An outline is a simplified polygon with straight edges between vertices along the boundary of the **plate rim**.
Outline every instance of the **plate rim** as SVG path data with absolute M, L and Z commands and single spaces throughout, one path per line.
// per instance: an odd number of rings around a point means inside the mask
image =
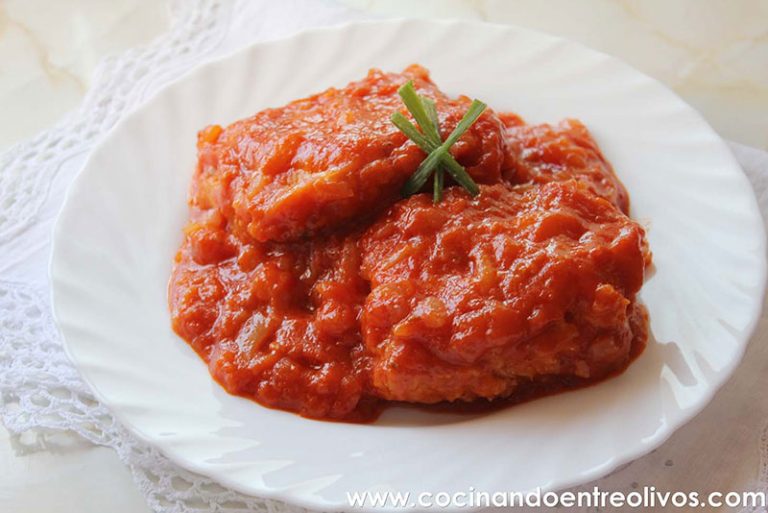
M 62 214 L 70 206 L 73 192 L 83 183 L 83 171 L 89 168 L 94 155 L 119 132 L 122 127 L 175 85 L 206 69 L 242 54 L 252 52 L 255 48 L 281 44 L 308 35 L 347 31 L 357 26 L 432 25 L 452 26 L 463 25 L 477 29 L 489 26 L 512 33 L 520 32 L 566 44 L 606 58 L 659 87 L 674 97 L 679 104 L 715 137 L 733 166 L 740 171 L 738 179 L 745 181 L 752 192 L 749 210 L 759 222 L 760 232 L 752 235 L 762 256 L 757 280 L 759 290 L 749 315 L 750 321 L 741 335 L 733 335 L 739 344 L 733 359 L 691 407 L 687 408 L 676 425 L 658 431 L 631 450 L 624 451 L 605 465 L 593 468 L 569 480 L 561 479 L 545 488 L 541 492 L 562 490 L 599 479 L 621 467 L 657 449 L 701 412 L 732 377 L 743 358 L 748 345 L 756 330 L 766 297 L 768 272 L 768 241 L 765 222 L 753 188 L 746 174 L 725 141 L 711 126 L 702 115 L 668 86 L 618 58 L 574 40 L 518 25 L 475 20 L 399 18 L 354 20 L 332 25 L 302 29 L 286 36 L 248 44 L 207 59 L 162 86 L 154 93 L 124 115 L 91 149 L 83 164 L 67 187 L 52 230 L 50 254 L 48 260 L 49 295 L 52 318 L 60 334 L 66 354 L 91 392 L 130 433 L 142 442 L 152 447 L 181 468 L 200 475 L 247 496 L 279 501 L 311 510 L 318 510 L 331 506 L 344 511 L 371 513 L 382 511 L 401 511 L 400 508 L 365 505 L 361 507 L 310 500 L 306 494 L 295 494 L 285 489 L 262 487 L 257 494 L 237 481 L 224 477 L 211 475 L 210 467 L 201 466 L 187 460 L 173 449 L 159 445 L 155 439 L 131 422 L 120 408 L 114 408 L 82 368 L 67 339 L 57 314 L 56 285 L 59 279 L 56 272 L 56 255 L 63 229 Z M 441 510 L 448 512 L 481 510 L 482 506 L 460 507 L 452 505 Z

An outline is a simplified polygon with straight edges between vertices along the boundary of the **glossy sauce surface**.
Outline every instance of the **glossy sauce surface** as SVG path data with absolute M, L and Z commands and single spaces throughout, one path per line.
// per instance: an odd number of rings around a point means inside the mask
M 469 105 L 468 98 L 449 99 L 436 88 L 423 68 L 414 65 L 400 74 L 372 71 L 364 80 L 260 113 L 224 128 L 214 125 L 199 132 L 198 165 L 190 192 L 190 217 L 171 277 L 169 299 L 174 329 L 207 361 L 212 375 L 229 392 L 251 398 L 266 406 L 293 411 L 310 418 L 369 421 L 391 400 L 422 404 L 510 401 L 599 380 L 623 369 L 646 343 L 646 316 L 635 298 L 650 258 L 643 228 L 626 216 L 629 197 L 584 126 L 572 120 L 556 126 L 528 126 L 515 116 L 487 111 L 451 150 L 482 188 L 476 199 L 457 187 L 449 187 L 442 203 L 434 206 L 428 193 L 401 199 L 398 191 L 425 155 L 388 121 L 395 109 L 405 113 L 396 88 L 412 79 L 420 93 L 435 98 L 445 132 L 453 128 Z

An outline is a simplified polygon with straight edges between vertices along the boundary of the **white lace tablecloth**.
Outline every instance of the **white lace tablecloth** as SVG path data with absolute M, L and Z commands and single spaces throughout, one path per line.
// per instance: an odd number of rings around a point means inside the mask
M 45 450 L 63 435 L 80 436 L 95 444 L 112 447 L 131 470 L 136 482 L 154 511 L 186 513 L 197 511 L 295 511 L 281 503 L 241 495 L 181 469 L 128 433 L 93 396 L 63 352 L 62 340 L 51 318 L 47 272 L 51 230 L 67 187 L 93 148 L 116 122 L 166 84 L 197 65 L 257 41 L 282 37 L 306 27 L 332 24 L 363 17 L 338 6 L 313 0 L 243 0 L 239 1 L 181 0 L 174 1 L 172 30 L 145 48 L 132 50 L 103 62 L 81 107 L 52 128 L 0 156 L 0 416 L 19 451 Z M 705 411 L 678 432 L 659 449 L 596 483 L 603 489 L 628 491 L 648 484 L 660 490 L 711 491 L 768 490 L 768 318 L 764 312 L 743 363 Z M 732 148 L 754 185 L 765 218 L 768 211 L 768 153 L 734 144 Z

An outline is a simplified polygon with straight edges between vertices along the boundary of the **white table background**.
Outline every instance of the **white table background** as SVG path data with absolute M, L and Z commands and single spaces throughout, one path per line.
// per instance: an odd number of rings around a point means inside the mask
M 450 17 L 519 24 L 573 39 L 618 57 L 667 84 L 701 113 L 723 137 L 768 150 L 768 0 L 341 0 L 351 6 L 388 15 Z M 77 105 L 88 87 L 93 68 L 102 57 L 147 42 L 168 28 L 167 0 L 0 0 L 0 120 L 0 151 L 40 131 Z M 0 512 L 17 513 L 140 513 L 149 511 L 125 468 L 111 450 L 80 443 L 52 452 L 17 456 L 8 441 L 8 433 L 0 426 Z

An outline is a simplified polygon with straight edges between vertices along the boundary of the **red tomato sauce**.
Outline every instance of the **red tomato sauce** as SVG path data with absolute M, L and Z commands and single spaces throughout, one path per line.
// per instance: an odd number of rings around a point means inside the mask
M 526 124 L 516 116 L 487 110 L 450 150 L 481 188 L 475 199 L 457 186 L 447 187 L 444 200 L 436 206 L 427 192 L 403 200 L 398 191 L 426 155 L 388 121 L 394 111 L 406 113 L 396 89 L 412 79 L 419 93 L 435 99 L 444 133 L 451 131 L 470 104 L 468 97 L 449 98 L 436 88 L 425 69 L 413 65 L 400 74 L 372 70 L 365 79 L 260 113 L 224 128 L 215 124 L 199 132 L 198 163 L 190 191 L 190 217 L 169 284 L 169 301 L 174 329 L 208 364 L 212 376 L 230 393 L 248 397 L 263 405 L 319 419 L 370 421 L 388 404 L 451 405 L 451 409 L 512 403 L 598 381 L 622 371 L 643 349 L 647 336 L 647 315 L 635 298 L 651 259 L 643 228 L 628 217 L 629 196 L 585 127 L 573 119 L 556 126 Z

